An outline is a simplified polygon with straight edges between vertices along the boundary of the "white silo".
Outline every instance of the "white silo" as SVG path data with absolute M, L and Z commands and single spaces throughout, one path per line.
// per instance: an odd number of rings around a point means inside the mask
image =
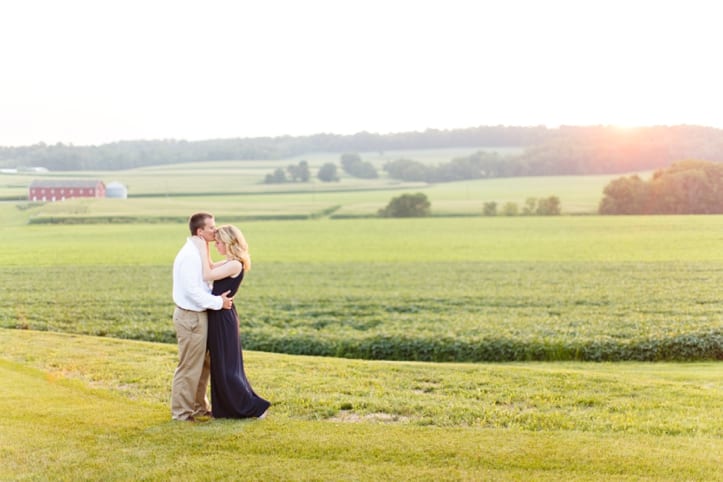
M 121 198 L 125 199 L 128 195 L 128 191 L 125 185 L 119 182 L 114 181 L 110 183 L 106 186 L 106 198 Z

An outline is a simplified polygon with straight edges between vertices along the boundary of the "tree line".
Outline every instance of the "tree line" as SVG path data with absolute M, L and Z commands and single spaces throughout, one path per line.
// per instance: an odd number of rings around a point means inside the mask
M 598 212 L 604 214 L 723 214 L 723 163 L 718 163 L 696 160 L 679 161 L 667 168 L 656 170 L 648 182 L 636 175 L 621 177 L 610 182 L 604 189 Z M 426 216 L 430 214 L 430 203 L 423 193 L 406 194 L 392 200 L 384 209 L 379 211 L 379 215 L 389 217 Z M 522 215 L 557 215 L 561 213 L 560 199 L 553 195 L 545 198 L 527 198 L 522 209 Z M 509 216 L 517 215 L 519 211 L 516 203 L 506 202 L 499 211 L 496 202 L 490 201 L 483 204 L 483 215 L 488 216 L 504 215 Z
M 458 147 L 515 147 L 521 150 L 518 154 L 504 155 L 482 151 L 435 166 L 426 166 L 412 159 L 392 161 L 388 166 L 390 175 L 403 179 L 439 182 L 471 178 L 552 175 L 621 173 L 664 168 L 676 161 L 692 158 L 718 162 L 723 160 L 723 130 L 699 126 L 665 126 L 645 127 L 628 130 L 605 126 L 547 128 L 543 126 L 479 126 L 474 128 L 381 134 L 363 132 L 351 135 L 321 134 L 297 137 L 289 136 L 225 139 L 199 141 L 167 140 L 124 141 L 94 146 L 75 146 L 71 144 L 39 144 L 17 147 L 0 147 L 0 167 L 20 167 L 41 166 L 53 170 L 115 170 L 155 165 L 224 160 L 275 160 L 319 152 L 384 152 L 389 150 Z
M 614 179 L 603 189 L 604 196 L 599 206 L 599 214 L 723 214 L 723 164 L 692 160 L 675 163 L 668 168 L 655 171 L 648 182 L 636 175 Z
M 526 148 L 522 153 L 504 156 L 496 152 L 482 151 L 435 165 L 427 165 L 411 159 L 399 159 L 386 163 L 384 168 L 391 177 L 406 181 L 445 182 L 472 179 L 527 176 L 611 174 L 655 169 L 665 167 L 676 161 L 695 158 L 718 162 L 723 161 L 723 131 L 705 127 L 680 126 L 676 127 L 659 127 L 624 130 L 608 127 L 587 128 L 583 127 L 572 127 L 560 128 L 540 144 Z
M 368 151 L 383 152 L 389 150 L 458 147 L 503 146 L 522 147 L 538 143 L 550 132 L 546 127 L 479 126 L 470 128 L 446 130 L 430 129 L 423 131 L 382 134 L 362 132 L 351 135 L 321 134 L 306 136 L 290 136 L 218 139 L 198 141 L 172 140 L 174 139 L 123 141 L 99 145 L 81 146 L 60 143 L 52 144 L 40 143 L 28 146 L 12 147 L 0 147 L 0 167 L 42 166 L 54 170 L 116 170 L 155 165 L 224 160 L 277 160 L 317 152 L 361 152 Z

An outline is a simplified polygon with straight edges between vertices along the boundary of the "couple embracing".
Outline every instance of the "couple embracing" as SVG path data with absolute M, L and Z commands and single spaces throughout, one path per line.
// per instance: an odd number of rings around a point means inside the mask
M 224 225 L 217 229 L 213 215 L 206 213 L 196 213 L 189 218 L 190 236 L 175 258 L 173 268 L 173 298 L 176 305 L 173 317 L 178 342 L 179 360 L 173 379 L 171 399 L 172 419 L 193 421 L 200 417 L 229 418 L 263 418 L 271 403 L 254 393 L 245 375 L 239 335 L 239 320 L 233 298 L 251 264 L 247 243 L 239 229 L 231 225 Z M 213 241 L 224 261 L 213 263 L 208 247 Z M 209 377 L 211 381 L 211 405 L 206 395 Z

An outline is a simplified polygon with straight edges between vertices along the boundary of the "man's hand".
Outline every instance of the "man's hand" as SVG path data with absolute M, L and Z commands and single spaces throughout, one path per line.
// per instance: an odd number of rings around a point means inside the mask
M 223 301 L 223 309 L 231 309 L 233 301 L 233 298 L 227 296 L 230 292 L 230 290 L 220 295 Z

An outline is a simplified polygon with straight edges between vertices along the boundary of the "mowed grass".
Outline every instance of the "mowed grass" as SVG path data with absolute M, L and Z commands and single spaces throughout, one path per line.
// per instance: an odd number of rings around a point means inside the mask
M 478 218 L 347 219 L 333 220 L 244 221 L 238 224 L 249 243 L 253 259 L 259 263 L 373 263 L 386 262 L 415 263 L 464 261 L 475 262 L 627 262 L 636 263 L 681 262 L 723 262 L 723 252 L 719 248 L 723 216 L 713 215 L 689 216 L 621 216 Z M 182 223 L 75 225 L 32 225 L 8 223 L 2 226 L 3 249 L 0 253 L 0 266 L 126 265 L 169 265 L 188 234 L 187 215 Z M 216 215 L 216 225 L 227 223 L 223 215 Z
M 0 369 L 3 379 L 0 402 L 4 415 L 0 420 L 0 478 L 4 480 L 125 480 L 242 478 L 261 480 L 720 480 L 723 423 L 719 403 L 723 390 L 720 364 L 608 364 L 544 363 L 475 365 L 344 360 L 245 352 L 246 369 L 256 389 L 274 402 L 270 418 L 263 421 L 216 421 L 192 424 L 170 421 L 167 404 L 175 356 L 175 346 L 72 335 L 0 329 Z

